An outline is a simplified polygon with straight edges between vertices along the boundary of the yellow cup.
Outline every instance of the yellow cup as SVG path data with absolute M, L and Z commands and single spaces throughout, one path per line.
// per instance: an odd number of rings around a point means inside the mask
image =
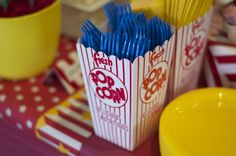
M 23 16 L 10 18 L 0 18 L 0 77 L 13 80 L 17 80 L 26 78 L 37 75 L 47 69 L 51 64 L 55 56 L 57 49 L 59 39 L 60 35 L 60 23 L 61 19 L 60 0 L 55 0 L 55 2 L 49 6 L 35 13 Z
M 150 17 L 157 16 L 163 19 L 165 19 L 165 1 L 163 0 L 144 0 L 146 1 L 142 0 L 132 0 L 131 3 L 132 10 L 136 12 L 144 12 L 147 17 Z
M 211 89 L 202 89 L 190 92 L 182 95 L 169 104 L 162 114 L 160 122 L 159 135 L 161 151 L 162 156 L 236 156 L 236 123 L 235 125 L 236 117 L 236 101 L 235 97 L 236 93 L 236 90 L 231 89 L 217 88 Z

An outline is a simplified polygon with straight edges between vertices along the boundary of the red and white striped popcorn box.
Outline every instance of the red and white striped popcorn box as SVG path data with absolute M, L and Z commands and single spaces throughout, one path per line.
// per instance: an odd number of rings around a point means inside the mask
M 116 56 L 106 56 L 106 54 L 102 52 L 96 52 L 91 48 L 86 48 L 78 41 L 77 46 L 83 78 L 84 79 L 94 128 L 96 135 L 125 149 L 132 151 L 157 130 L 158 126 L 159 117 L 163 107 L 166 96 L 167 85 L 172 57 L 172 53 L 174 49 L 175 35 L 173 35 L 171 39 L 165 42 L 162 47 L 157 47 L 153 52 L 149 51 L 144 57 L 141 56 L 135 59 L 133 63 L 126 59 L 119 60 Z
M 208 87 L 225 87 L 236 88 L 236 44 L 224 43 L 223 42 L 209 41 L 208 43 L 207 56 L 205 60 L 205 64 L 204 68 L 206 81 Z
M 172 75 L 170 77 L 170 81 L 168 89 L 168 95 L 169 93 L 168 101 L 172 100 L 175 97 L 183 93 L 193 89 L 197 88 L 202 63 L 206 45 L 207 42 L 208 30 L 211 20 L 212 10 L 208 11 L 203 17 L 201 17 L 195 21 L 186 26 L 181 27 L 180 29 L 176 30 L 176 51 L 173 55 Z

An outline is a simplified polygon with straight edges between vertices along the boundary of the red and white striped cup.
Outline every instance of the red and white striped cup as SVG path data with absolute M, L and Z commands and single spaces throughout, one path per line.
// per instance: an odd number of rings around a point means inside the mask
M 157 130 L 158 126 L 159 117 L 163 107 L 166 95 L 167 86 L 175 40 L 175 35 L 173 35 L 171 39 L 165 42 L 162 47 L 157 47 L 153 52 L 149 51 L 144 57 L 141 56 L 135 59 L 133 63 L 126 59 L 119 60 L 116 56 L 108 56 L 103 52 L 96 52 L 90 48 L 86 48 L 81 43 L 77 42 L 77 47 L 79 58 L 88 98 L 94 128 L 96 135 L 121 147 L 128 150 L 133 150 Z
M 201 17 L 187 26 L 183 26 L 178 30 L 176 30 L 176 49 L 173 55 L 173 62 L 171 71 L 170 81 L 168 89 L 168 101 L 170 101 L 177 96 L 183 93 L 197 88 L 202 63 L 206 45 L 207 41 L 208 30 L 211 20 L 212 10 L 208 11 L 203 17 Z
M 208 86 L 211 87 L 225 87 L 236 88 L 236 44 L 224 43 L 223 42 L 209 41 L 208 43 L 207 56 L 205 62 L 205 69 L 204 67 L 206 81 Z

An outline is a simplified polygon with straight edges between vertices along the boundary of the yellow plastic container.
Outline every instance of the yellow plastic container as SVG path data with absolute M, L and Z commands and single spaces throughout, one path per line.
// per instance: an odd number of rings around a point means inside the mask
M 236 90 L 220 88 L 215 88 L 213 89 L 203 89 L 190 92 L 183 95 L 179 97 L 169 104 L 162 114 L 160 122 L 160 128 L 159 135 L 161 151 L 162 156 L 236 156 Z
M 144 12 L 147 17 L 150 17 L 157 16 L 163 19 L 165 19 L 165 1 L 163 0 L 131 0 L 131 6 L 133 11 L 136 12 Z
M 35 13 L 23 16 L 10 18 L 0 18 L 0 77 L 8 79 L 15 80 L 27 78 L 38 74 L 42 72 L 48 68 L 51 64 L 55 56 L 57 49 L 60 33 L 60 23 L 61 19 L 60 0 L 56 0 L 53 4 Z

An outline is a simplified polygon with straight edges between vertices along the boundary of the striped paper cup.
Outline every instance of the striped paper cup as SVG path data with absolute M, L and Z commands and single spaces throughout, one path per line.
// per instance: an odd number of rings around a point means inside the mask
M 236 88 L 236 44 L 232 44 L 220 42 L 210 41 L 208 43 L 207 56 L 205 62 L 205 69 L 204 67 L 206 81 L 208 86 L 211 87 L 225 87 Z
M 197 88 L 200 72 L 201 67 L 206 46 L 207 40 L 208 29 L 211 21 L 212 10 L 208 11 L 203 17 L 201 17 L 187 26 L 183 26 L 178 30 L 176 30 L 176 47 L 175 52 L 173 55 L 173 62 L 171 70 L 172 70 L 170 78 L 169 82 L 170 81 L 168 89 L 168 101 L 171 101 L 175 97 L 183 93 L 193 89 Z
M 116 56 L 108 56 L 103 52 L 96 52 L 91 48 L 86 48 L 78 41 L 77 45 L 78 54 L 87 93 L 94 128 L 96 135 L 123 148 L 131 151 L 146 140 L 150 135 L 154 134 L 158 127 L 159 117 L 163 107 L 166 96 L 167 85 L 172 57 L 172 53 L 174 49 L 175 35 L 173 35 L 171 39 L 165 42 L 162 47 L 158 47 L 152 52 L 147 52 L 144 57 L 141 56 L 135 59 L 133 63 L 126 59 L 119 60 Z

